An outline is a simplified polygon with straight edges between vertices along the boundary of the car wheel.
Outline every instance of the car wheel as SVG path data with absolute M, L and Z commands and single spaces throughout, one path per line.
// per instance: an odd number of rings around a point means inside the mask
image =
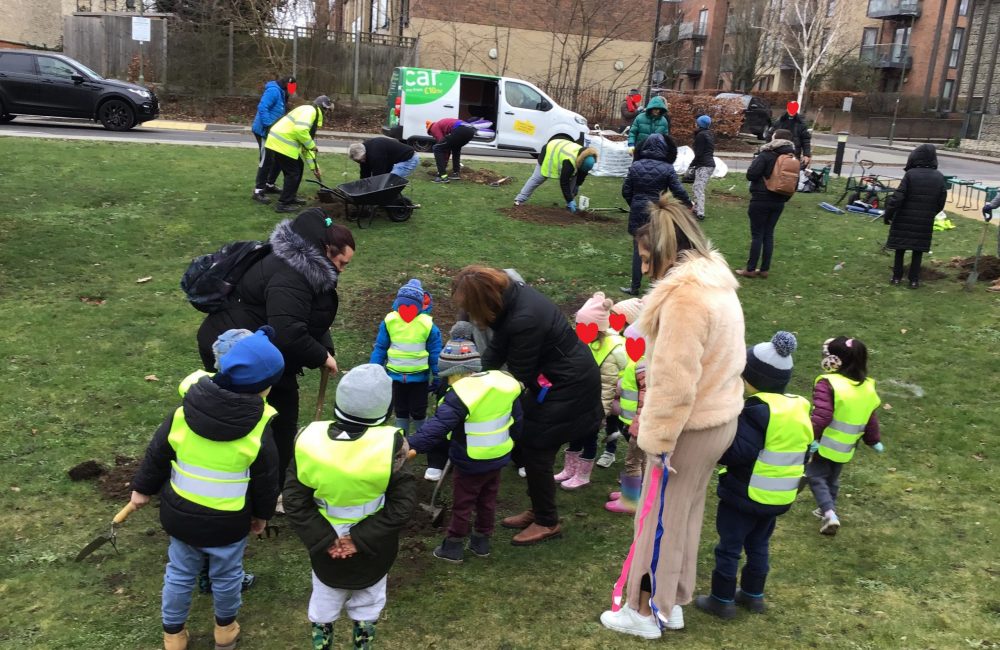
M 126 131 L 132 128 L 135 123 L 135 117 L 133 109 L 124 101 L 116 99 L 111 99 L 100 106 L 98 113 L 98 117 L 105 129 L 113 131 Z
M 431 151 L 434 143 L 430 140 L 415 138 L 411 138 L 407 143 L 417 151 L 425 153 Z

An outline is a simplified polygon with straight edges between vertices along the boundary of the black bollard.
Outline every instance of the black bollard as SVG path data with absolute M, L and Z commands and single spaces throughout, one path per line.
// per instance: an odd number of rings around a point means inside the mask
M 842 131 L 838 133 L 836 154 L 833 171 L 838 177 L 841 175 L 843 162 L 849 133 L 850 132 Z

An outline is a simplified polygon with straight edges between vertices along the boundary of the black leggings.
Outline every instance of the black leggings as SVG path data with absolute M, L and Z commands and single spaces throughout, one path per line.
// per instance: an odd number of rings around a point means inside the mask
M 919 280 L 923 251 L 911 251 L 911 263 L 909 269 L 908 278 L 910 282 L 918 282 Z M 893 277 L 897 279 L 901 279 L 903 275 L 904 265 L 904 256 L 907 250 L 896 250 L 895 254 L 893 270 Z
M 751 235 L 751 244 L 746 269 L 750 271 L 758 270 L 763 271 L 769 271 L 773 250 L 773 237 L 775 228 L 785 206 L 785 202 L 755 201 L 752 198 L 748 207 Z M 756 266 L 760 259 L 760 267 Z
M 437 171 L 440 176 L 446 175 L 449 155 L 452 161 L 453 173 L 459 174 L 461 169 L 461 149 L 475 137 L 477 130 L 471 126 L 465 125 L 456 128 L 432 148 L 437 166 Z

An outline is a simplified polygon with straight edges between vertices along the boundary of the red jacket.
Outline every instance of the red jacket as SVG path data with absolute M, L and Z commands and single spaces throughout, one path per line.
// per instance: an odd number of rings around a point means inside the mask
M 811 420 L 816 440 L 820 439 L 824 430 L 833 421 L 834 389 L 826 379 L 822 379 L 814 386 L 813 399 L 813 409 Z M 874 445 L 880 441 L 880 428 L 876 413 L 872 412 L 864 433 L 863 439 L 866 445 Z
M 445 118 L 432 123 L 428 128 L 428 134 L 435 138 L 438 143 L 444 140 L 446 136 L 450 134 L 461 120 L 454 118 Z

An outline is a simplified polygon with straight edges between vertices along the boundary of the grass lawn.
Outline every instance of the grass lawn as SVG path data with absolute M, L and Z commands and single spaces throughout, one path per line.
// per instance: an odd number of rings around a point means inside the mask
M 120 555 L 107 547 L 80 564 L 72 559 L 125 501 L 104 498 L 94 481 L 71 482 L 66 470 L 89 458 L 114 466 L 116 456 L 140 456 L 155 428 L 178 402 L 177 383 L 199 365 L 194 336 L 202 315 L 187 305 L 176 284 L 190 259 L 234 239 L 265 239 L 277 220 L 274 212 L 249 201 L 256 151 L 156 145 L 122 145 L 1 138 L 0 293 L 3 314 L 0 425 L 0 506 L 5 534 L 0 535 L 0 648 L 156 648 L 160 642 L 159 597 L 167 542 L 152 507 L 133 515 L 119 534 Z M 749 343 L 767 340 L 777 328 L 797 332 L 800 347 L 791 391 L 809 396 L 824 338 L 847 333 L 869 344 L 871 373 L 880 383 L 885 455 L 861 448 L 843 476 L 842 530 L 835 538 L 820 537 L 808 492 L 780 522 L 772 543 L 769 614 L 721 623 L 687 607 L 687 630 L 666 635 L 685 648 L 994 648 L 1000 646 L 997 441 L 1000 412 L 997 399 L 1000 299 L 979 289 L 966 294 L 951 269 L 916 292 L 888 285 L 890 258 L 879 251 L 886 227 L 854 215 L 831 215 L 815 206 L 830 196 L 795 196 L 779 224 L 771 279 L 746 282 L 741 292 Z M 630 540 L 631 520 L 602 510 L 621 464 L 611 469 L 597 470 L 593 487 L 559 497 L 566 532 L 564 539 L 526 550 L 509 546 L 510 531 L 498 532 L 493 557 L 454 566 L 429 557 L 439 534 L 414 525 L 390 577 L 389 601 L 378 631 L 382 648 L 627 648 L 638 642 L 604 630 L 598 622 Z M 424 207 L 404 225 L 377 218 L 373 228 L 356 231 L 358 252 L 340 284 L 341 310 L 332 332 L 342 369 L 364 362 L 397 286 L 408 277 L 420 277 L 434 290 L 440 319 L 448 322 L 448 276 L 472 261 L 514 268 L 571 313 L 595 289 L 619 299 L 617 287 L 627 283 L 631 250 L 623 215 L 564 227 L 517 221 L 503 215 L 530 166 L 472 163 L 518 179 L 501 188 L 461 183 L 434 187 L 420 169 L 412 195 Z M 302 544 L 280 519 L 281 535 L 250 543 L 247 565 L 259 578 L 240 615 L 246 649 L 308 647 L 309 566 Z M 748 242 L 746 183 L 734 176 L 712 182 L 706 230 L 734 266 L 744 259 Z M 957 229 L 936 234 L 933 261 L 973 254 L 980 226 L 957 218 Z M 701 549 L 699 592 L 707 590 L 714 542 L 714 485 L 709 496 Z M 210 646 L 211 599 L 196 595 L 190 622 L 195 648 Z M 619 206 L 620 179 L 589 179 L 583 189 L 594 207 Z M 505 471 L 499 515 L 520 511 L 527 502 L 521 478 Z M 353 179 L 356 167 L 344 157 L 326 155 L 321 162 L 328 183 Z M 547 183 L 533 198 L 535 205 L 561 206 L 557 183 Z M 303 383 L 303 414 L 310 413 L 319 373 L 309 372 Z M 347 647 L 348 626 L 337 625 L 338 647 Z

